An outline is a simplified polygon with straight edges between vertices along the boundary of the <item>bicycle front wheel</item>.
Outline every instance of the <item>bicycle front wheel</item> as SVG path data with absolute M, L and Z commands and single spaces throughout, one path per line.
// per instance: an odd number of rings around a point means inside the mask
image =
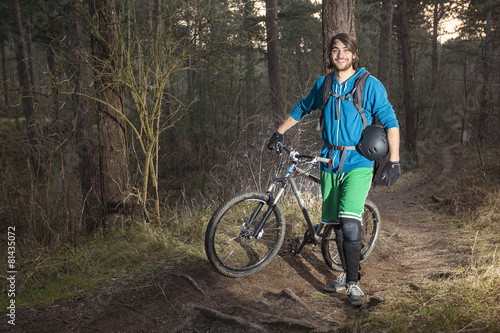
M 362 241 L 363 245 L 362 252 L 362 258 L 361 262 L 368 257 L 373 250 L 380 231 L 381 220 L 379 211 L 375 204 L 370 200 L 366 199 L 362 219 Z M 335 239 L 334 227 L 330 228 L 326 228 L 322 243 L 322 254 L 326 264 L 334 270 L 339 271 L 343 271 Z
M 284 239 L 285 231 L 285 225 L 284 216 L 279 206 L 269 207 L 269 194 L 255 191 L 238 194 L 224 202 L 215 212 L 208 225 L 205 236 L 205 249 L 207 257 L 214 268 L 223 275 L 230 277 L 246 277 L 263 269 L 276 255 L 280 249 Z M 255 228 L 265 218 L 262 230 L 255 236 Z

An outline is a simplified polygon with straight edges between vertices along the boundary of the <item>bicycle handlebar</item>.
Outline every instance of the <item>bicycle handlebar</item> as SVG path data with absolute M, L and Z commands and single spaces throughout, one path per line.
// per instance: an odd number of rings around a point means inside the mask
M 308 155 L 300 154 L 296 151 L 292 149 L 288 148 L 282 144 L 278 142 L 275 147 L 276 150 L 279 154 L 281 149 L 285 150 L 289 155 L 291 159 L 296 161 L 299 159 L 307 159 L 312 161 L 310 162 L 322 162 L 330 164 L 332 164 L 333 160 L 331 159 L 321 157 L 317 156 L 312 156 Z

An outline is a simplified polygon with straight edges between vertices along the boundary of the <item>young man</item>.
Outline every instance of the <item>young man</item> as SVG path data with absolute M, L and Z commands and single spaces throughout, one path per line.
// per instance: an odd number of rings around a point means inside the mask
M 354 148 L 360 141 L 363 129 L 362 117 L 360 113 L 346 96 L 354 91 L 356 80 L 367 70 L 363 68 L 357 69 L 358 53 L 356 40 L 348 34 L 342 33 L 333 37 L 329 45 L 330 66 L 333 70 L 332 94 L 324 107 L 323 112 L 322 138 L 324 142 L 320 155 L 331 159 L 332 165 L 322 163 L 320 169 L 321 186 L 323 198 L 322 213 L 322 223 L 338 225 L 335 229 L 338 249 L 344 272 L 332 283 L 325 286 L 325 290 L 329 291 L 346 289 L 348 298 L 353 305 L 362 305 L 366 298 L 358 285 L 362 243 L 361 232 L 361 218 L 366 198 L 372 181 L 373 163 Z M 382 171 L 382 178 L 387 178 L 389 188 L 400 176 L 399 157 L 399 127 L 394 111 L 388 100 L 386 91 L 382 83 L 370 75 L 365 82 L 362 100 L 363 110 L 369 125 L 376 115 L 387 132 L 390 160 Z M 323 87 L 326 75 L 318 79 L 308 95 L 295 105 L 289 116 L 278 128 L 269 141 L 268 147 L 272 149 L 278 142 L 283 142 L 283 134 L 300 120 L 315 110 L 320 109 L 323 103 Z

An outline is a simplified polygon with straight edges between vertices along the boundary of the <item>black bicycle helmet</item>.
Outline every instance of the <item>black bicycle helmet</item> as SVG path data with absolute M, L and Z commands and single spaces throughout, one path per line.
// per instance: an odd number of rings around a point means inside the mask
M 376 125 L 369 125 L 362 131 L 361 139 L 357 145 L 356 148 L 361 154 L 369 160 L 373 161 L 378 160 L 382 158 L 387 154 L 389 149 L 388 144 L 387 136 L 385 131 L 383 127 Z

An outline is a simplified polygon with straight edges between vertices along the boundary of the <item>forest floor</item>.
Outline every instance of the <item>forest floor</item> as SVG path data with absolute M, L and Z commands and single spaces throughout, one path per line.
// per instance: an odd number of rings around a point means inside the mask
M 76 300 L 62 302 L 43 309 L 18 309 L 14 332 L 335 332 L 356 316 L 364 316 L 380 302 L 387 301 L 395 286 L 417 288 L 435 280 L 449 276 L 457 267 L 467 262 L 469 250 L 455 245 L 453 228 L 448 223 L 449 216 L 440 213 L 431 197 L 436 189 L 451 173 L 453 162 L 452 150 L 456 146 L 449 146 L 438 152 L 440 163 L 434 171 L 427 174 L 428 178 L 416 181 L 411 173 L 403 175 L 393 188 L 376 187 L 369 196 L 378 206 L 383 219 L 380 237 L 373 252 L 363 264 L 360 284 L 367 297 L 367 303 L 360 307 L 350 306 L 345 293 L 328 293 L 323 291 L 323 285 L 335 279 L 337 273 L 328 269 L 322 259 L 320 247 L 306 247 L 302 254 L 296 257 L 280 255 L 265 269 L 254 276 L 238 279 L 224 277 L 214 271 L 206 259 L 201 258 L 189 263 L 189 267 L 156 273 L 140 281 L 116 283 L 91 295 L 86 295 Z

